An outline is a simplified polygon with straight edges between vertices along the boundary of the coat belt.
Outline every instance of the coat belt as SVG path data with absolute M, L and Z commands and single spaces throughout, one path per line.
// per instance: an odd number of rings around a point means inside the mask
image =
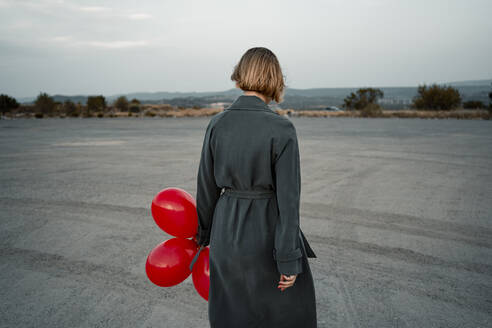
M 270 198 L 275 196 L 275 190 L 268 189 L 252 190 L 244 190 L 234 189 L 227 187 L 223 187 L 220 195 L 226 194 L 233 197 L 258 199 L 265 198 Z M 304 235 L 301 229 L 299 229 L 299 237 L 301 241 L 301 245 L 307 257 L 314 258 L 318 257 L 316 255 L 310 246 L 308 241 Z M 205 246 L 201 245 L 198 251 L 193 258 L 189 266 L 190 271 L 191 271 L 201 252 Z
M 299 236 L 301 240 L 301 247 L 303 248 L 304 252 L 308 258 L 317 258 L 316 254 L 314 252 L 310 246 L 309 243 L 303 233 L 301 229 L 299 229 Z M 199 249 L 193 258 L 189 266 L 190 271 L 192 271 L 193 267 L 199 256 L 201 252 L 206 246 L 200 245 Z M 274 252 L 273 259 L 276 260 L 275 251 Z
M 275 191 L 271 189 L 249 190 L 241 190 L 226 187 L 222 189 L 221 195 L 226 194 L 233 197 L 242 198 L 258 199 L 265 198 L 271 198 L 275 196 Z

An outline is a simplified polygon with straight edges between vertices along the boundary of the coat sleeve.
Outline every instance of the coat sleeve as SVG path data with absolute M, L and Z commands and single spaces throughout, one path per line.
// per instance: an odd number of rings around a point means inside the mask
M 211 122 L 207 127 L 203 143 L 197 178 L 197 185 L 196 204 L 198 220 L 198 231 L 196 236 L 198 245 L 209 246 L 210 238 L 210 228 L 211 226 L 216 203 L 220 195 L 220 189 L 216 184 L 214 173 L 214 165 L 213 154 L 211 144 L 211 137 L 213 128 Z
M 274 164 L 276 180 L 276 195 L 279 213 L 278 221 L 275 228 L 274 249 L 274 258 L 276 262 L 278 270 L 281 274 L 289 275 L 302 273 L 302 254 L 300 240 L 299 211 L 301 186 L 300 159 L 298 141 L 295 126 L 289 125 L 288 136 L 282 141 Z

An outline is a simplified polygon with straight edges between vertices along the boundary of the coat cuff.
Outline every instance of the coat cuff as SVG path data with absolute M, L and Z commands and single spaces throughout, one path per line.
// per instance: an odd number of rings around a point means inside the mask
M 210 241 L 210 233 L 209 229 L 203 229 L 199 227 L 198 229 L 197 238 L 197 242 L 199 245 L 208 246 Z
M 299 274 L 303 272 L 302 261 L 302 253 L 301 248 L 297 248 L 289 253 L 279 253 L 274 247 L 273 252 L 273 257 L 276 262 L 279 273 L 286 275 L 290 275 Z

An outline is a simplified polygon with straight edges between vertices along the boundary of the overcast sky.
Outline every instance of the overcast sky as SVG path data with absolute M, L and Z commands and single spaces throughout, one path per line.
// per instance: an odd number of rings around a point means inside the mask
M 250 47 L 263 46 L 273 50 L 280 62 L 289 88 L 381 86 L 414 86 L 420 83 L 443 82 L 492 78 L 492 0 L 390 0 L 256 1 L 164 1 L 114 1 L 0 0 L 0 92 L 17 97 L 34 96 L 42 91 L 51 94 L 113 94 L 144 91 L 216 91 L 234 88 L 229 76 L 241 55 Z

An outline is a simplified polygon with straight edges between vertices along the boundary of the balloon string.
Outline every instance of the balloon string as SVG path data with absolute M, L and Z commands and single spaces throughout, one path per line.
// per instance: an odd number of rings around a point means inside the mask
M 194 270 L 193 269 L 193 267 L 195 263 L 198 258 L 200 253 L 205 246 L 204 245 L 200 245 L 200 247 L 198 251 L 192 260 L 189 267 L 190 271 Z

